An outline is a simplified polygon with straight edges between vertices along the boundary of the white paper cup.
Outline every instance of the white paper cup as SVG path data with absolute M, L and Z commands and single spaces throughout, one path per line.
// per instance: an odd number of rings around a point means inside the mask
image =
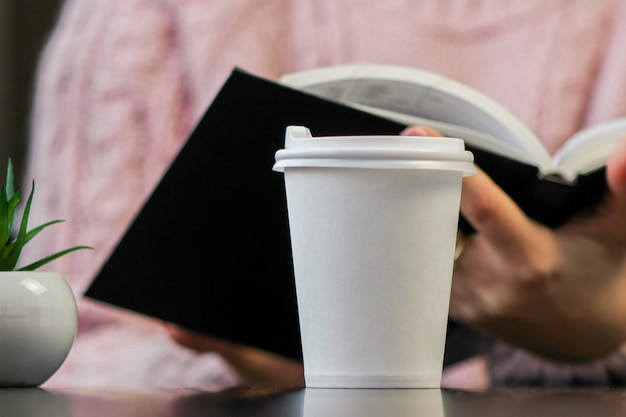
M 440 386 L 462 178 L 475 173 L 472 154 L 465 150 L 461 139 L 393 136 L 313 137 L 305 127 L 287 127 L 285 149 L 277 151 L 274 170 L 284 171 L 302 342 L 306 386 L 329 388 L 436 388 Z

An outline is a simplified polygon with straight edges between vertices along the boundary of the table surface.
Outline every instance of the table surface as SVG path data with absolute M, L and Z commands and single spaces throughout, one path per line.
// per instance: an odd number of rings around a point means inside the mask
M 579 416 L 599 416 L 606 417 L 626 415 L 626 390 L 587 389 L 583 390 L 553 390 L 547 389 L 491 390 L 479 392 L 442 389 L 421 390 L 411 389 L 400 390 L 320 389 L 239 388 L 216 393 L 186 390 L 93 389 L 95 388 L 49 390 L 41 388 L 28 389 L 0 389 L 0 416 L 23 417 L 197 417 L 209 416 L 248 417 L 282 417 L 408 417 L 505 416 L 509 417 L 526 416 L 538 417 Z

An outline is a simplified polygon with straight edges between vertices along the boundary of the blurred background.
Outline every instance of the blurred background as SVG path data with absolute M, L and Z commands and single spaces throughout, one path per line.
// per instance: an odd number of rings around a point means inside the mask
M 26 143 L 29 132 L 28 120 L 30 115 L 34 82 L 34 76 L 40 53 L 57 19 L 62 0 L 0 0 L 0 181 L 4 181 L 8 156 L 12 158 L 16 174 L 16 180 L 20 182 L 26 148 Z

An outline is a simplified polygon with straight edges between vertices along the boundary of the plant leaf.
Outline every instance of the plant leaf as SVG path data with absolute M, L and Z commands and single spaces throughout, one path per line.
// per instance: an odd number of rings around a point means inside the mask
M 64 221 L 65 220 L 53 220 L 36 227 L 27 232 L 24 244 L 28 243 L 34 237 L 45 228 L 54 224 L 60 223 Z
M 13 225 L 15 214 L 16 209 L 19 204 L 21 200 L 21 191 L 17 191 L 8 202 L 8 220 L 7 241 L 10 235 Z
M 6 258 L 6 257 L 10 252 L 15 243 L 15 239 L 14 241 L 10 242 L 7 243 L 0 255 L 2 259 Z
M 38 261 L 32 263 L 16 270 L 20 271 L 32 271 L 54 260 L 67 254 L 78 250 L 89 249 L 93 249 L 92 247 L 86 246 L 77 246 L 75 247 L 69 248 L 55 253 L 44 258 Z
M 27 235 L 28 219 L 29 215 L 35 188 L 34 182 L 33 180 L 32 187 L 23 214 L 18 235 L 14 242 L 11 242 L 10 246 L 10 250 L 6 253 L 6 257 L 0 260 L 0 271 L 10 271 L 14 269 L 21 253 L 22 249 L 27 242 Z
M 5 189 L 6 200 L 9 201 L 13 196 L 15 192 L 14 189 L 14 175 L 13 171 L 12 160 L 9 158 L 8 160 L 7 169 Z
M 9 205 L 6 196 L 5 187 L 3 186 L 0 191 L 0 254 L 4 251 L 4 248 L 7 244 L 10 236 L 11 222 L 11 217 L 9 213 Z M 0 255 L 0 259 L 3 257 Z
M 17 237 L 12 239 L 11 232 L 13 228 L 14 219 L 16 211 L 21 199 L 21 192 L 14 189 L 14 178 L 12 161 L 9 158 L 7 166 L 7 171 L 5 183 L 0 189 L 0 271 L 10 271 L 15 270 L 17 264 L 24 246 L 44 229 L 63 220 L 55 220 L 47 222 L 36 227 L 29 231 L 28 226 L 30 211 L 35 189 L 35 181 L 32 182 L 32 188 L 28 197 L 22 216 Z M 71 252 L 83 249 L 92 249 L 91 247 L 85 246 L 76 246 L 58 252 L 18 269 L 21 271 L 32 271 L 50 262 Z

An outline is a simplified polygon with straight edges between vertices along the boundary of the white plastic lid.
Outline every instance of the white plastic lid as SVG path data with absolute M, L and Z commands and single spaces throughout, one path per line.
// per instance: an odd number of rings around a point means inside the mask
M 475 175 L 476 171 L 473 164 L 473 154 L 466 150 L 462 139 L 453 138 L 404 136 L 343 136 L 313 137 L 308 128 L 301 126 L 290 126 L 286 129 L 285 148 L 276 152 L 273 170 L 283 172 L 285 168 L 302 167 L 329 167 L 383 169 L 414 169 L 460 171 L 465 176 Z

